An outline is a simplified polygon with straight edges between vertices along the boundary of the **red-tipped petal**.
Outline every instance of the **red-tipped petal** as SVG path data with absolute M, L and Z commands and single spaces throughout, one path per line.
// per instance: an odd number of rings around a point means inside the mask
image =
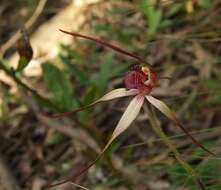
M 155 107 L 171 120 L 192 140 L 193 143 L 208 153 L 214 156 L 216 156 L 216 155 L 206 148 L 191 135 L 179 121 L 177 117 L 176 116 L 175 112 L 170 109 L 164 102 L 157 99 L 152 96 L 146 96 L 146 99 Z

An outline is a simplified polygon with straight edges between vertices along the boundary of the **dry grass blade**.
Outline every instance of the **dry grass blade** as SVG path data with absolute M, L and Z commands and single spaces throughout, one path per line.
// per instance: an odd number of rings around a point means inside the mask
M 89 190 L 89 189 L 78 184 L 71 182 L 72 185 L 80 188 L 84 190 Z
M 206 134 L 214 133 L 215 134 L 219 133 L 221 127 L 214 127 L 212 128 L 199 130 L 191 132 L 188 132 L 192 135 L 201 135 L 205 133 Z M 142 142 L 135 143 L 127 145 L 121 147 L 122 149 L 131 148 L 132 148 L 145 145 L 149 143 L 159 142 L 162 141 L 162 138 L 158 138 L 154 139 Z M 186 136 L 186 133 L 182 133 L 180 134 L 175 135 L 171 136 L 168 136 L 168 139 L 172 140 L 184 137 Z
M 179 121 L 176 116 L 174 112 L 163 102 L 151 96 L 146 96 L 147 100 L 155 107 L 165 115 L 177 125 L 187 136 L 191 139 L 194 144 L 201 148 L 208 153 L 216 157 L 216 155 L 205 147 L 192 136 Z

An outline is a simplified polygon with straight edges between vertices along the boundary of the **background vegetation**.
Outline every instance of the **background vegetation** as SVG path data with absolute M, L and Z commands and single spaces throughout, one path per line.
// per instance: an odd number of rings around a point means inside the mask
M 53 59 L 44 59 L 39 63 L 41 74 L 34 76 L 23 74 L 26 65 L 16 72 L 10 69 L 12 55 L 16 50 L 16 43 L 1 54 L 0 69 L 6 71 L 6 74 L 14 79 L 15 83 L 8 82 L 7 77 L 0 77 L 0 131 L 1 143 L 0 148 L 2 163 L 11 177 L 7 182 L 20 189 L 41 189 L 45 183 L 63 179 L 71 173 L 77 172 L 96 157 L 100 150 L 104 146 L 128 103 L 128 98 L 106 103 L 78 114 L 58 120 L 54 120 L 43 116 L 42 112 L 59 113 L 87 105 L 114 88 L 123 87 L 123 78 L 129 67 L 134 61 L 124 57 L 93 42 L 72 38 L 70 44 L 63 41 L 56 42 L 57 54 Z M 159 122 L 165 132 L 182 155 L 182 158 L 196 170 L 208 190 L 221 190 L 221 162 L 219 156 L 221 152 L 220 146 L 221 122 L 221 77 L 220 36 L 221 2 L 217 0 L 166 0 L 162 1 L 134 0 L 105 0 L 88 6 L 82 15 L 86 18 L 79 29 L 80 33 L 101 38 L 118 45 L 136 54 L 151 63 L 160 76 L 168 76 L 173 80 L 161 80 L 153 93 L 161 99 L 166 101 L 176 112 L 184 125 L 203 145 L 218 155 L 215 159 L 195 146 L 188 138 L 161 114 L 156 113 Z M 108 189 L 165 190 L 180 189 L 195 190 L 200 189 L 190 176 L 176 160 L 171 152 L 158 136 L 151 129 L 148 116 L 143 110 L 133 126 L 116 141 L 106 153 L 104 157 L 84 175 L 78 177 L 76 182 L 90 189 Z M 34 12 L 38 4 L 38 0 L 10 1 L 3 0 L 0 4 L 0 46 L 3 46 Z M 28 28 L 32 44 L 32 34 L 39 29 L 41 25 L 45 25 L 73 2 L 64 0 L 54 2 L 48 0 L 40 15 L 33 25 Z M 56 189 L 75 189 L 74 185 L 67 184 Z M 0 179 L 4 179 L 5 170 L 0 168 Z M 41 54 L 32 60 L 43 58 Z M 2 186 L 10 190 L 3 181 Z M 37 47 L 32 46 L 34 53 Z

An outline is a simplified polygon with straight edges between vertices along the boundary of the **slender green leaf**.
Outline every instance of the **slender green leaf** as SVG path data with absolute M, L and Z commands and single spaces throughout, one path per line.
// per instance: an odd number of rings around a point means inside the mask
M 74 102 L 73 101 L 73 94 L 71 85 L 69 81 L 62 70 L 61 70 L 57 67 L 51 64 L 46 63 L 42 65 L 43 75 L 44 79 L 47 84 L 48 88 L 52 93 L 53 95 L 53 99 L 58 105 L 60 107 L 63 109 L 67 109 L 73 107 Z
M 160 25 L 162 18 L 162 11 L 159 9 L 154 9 L 156 8 L 152 5 L 151 1 L 147 0 L 142 0 L 141 7 L 146 18 L 148 23 L 148 34 L 150 38 L 154 36 L 158 29 Z
M 99 75 L 96 81 L 96 84 L 99 94 L 102 94 L 105 90 L 108 85 L 107 86 L 110 76 L 111 76 L 111 72 L 113 65 L 113 57 L 114 56 L 110 55 L 106 57 L 105 58 L 105 62 L 101 64 L 101 66 L 100 70 Z

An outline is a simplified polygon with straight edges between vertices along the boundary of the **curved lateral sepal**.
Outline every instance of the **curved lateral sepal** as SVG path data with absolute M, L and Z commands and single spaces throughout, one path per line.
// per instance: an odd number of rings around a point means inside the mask
M 43 113 L 44 116 L 52 118 L 57 119 L 71 115 L 84 110 L 92 107 L 99 103 L 106 101 L 112 100 L 114 99 L 123 97 L 136 95 L 138 92 L 138 90 L 134 89 L 128 90 L 125 88 L 120 88 L 111 91 L 100 98 L 94 102 L 86 106 L 79 108 L 66 112 L 60 114 L 50 115 L 46 113 Z
M 148 95 L 150 96 L 146 96 L 146 99 L 155 107 L 171 120 L 175 123 L 175 125 L 179 127 L 192 141 L 195 145 L 199 147 L 211 155 L 216 157 L 216 155 L 205 147 L 191 135 L 179 121 L 176 115 L 164 102 L 157 99 L 152 96 Z

